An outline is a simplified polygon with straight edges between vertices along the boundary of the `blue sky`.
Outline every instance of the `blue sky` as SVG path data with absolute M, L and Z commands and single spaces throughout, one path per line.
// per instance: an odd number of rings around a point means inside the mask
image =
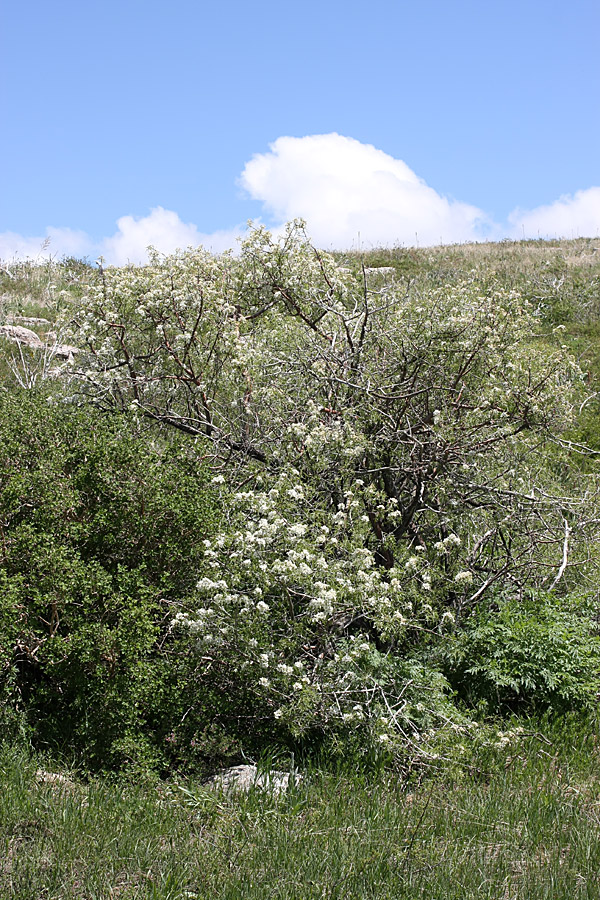
M 0 257 L 34 251 L 48 234 L 54 253 L 103 254 L 119 263 L 140 257 L 147 242 L 166 250 L 200 240 L 217 250 L 232 242 L 250 217 L 277 229 L 285 218 L 303 215 L 316 242 L 323 246 L 362 245 L 448 242 L 492 236 L 600 235 L 600 5 L 597 0 L 484 2 L 309 0 L 293 5 L 268 0 L 221 2 L 110 0 L 99 3 L 29 1 L 4 5 L 0 41 L 0 75 L 3 135 L 0 144 Z

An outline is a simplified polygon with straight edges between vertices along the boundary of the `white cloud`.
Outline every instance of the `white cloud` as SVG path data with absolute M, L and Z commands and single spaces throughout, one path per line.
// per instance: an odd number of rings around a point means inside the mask
M 517 209 L 509 217 L 512 235 L 517 238 L 524 236 L 536 238 L 559 237 L 573 238 L 580 237 L 597 237 L 600 233 L 600 186 L 577 191 L 574 195 L 565 195 L 549 205 L 541 206 L 528 211 Z
M 172 252 L 178 248 L 198 244 L 198 230 L 195 225 L 183 223 L 175 212 L 156 207 L 146 217 L 136 218 L 130 214 L 117 219 L 117 232 L 102 242 L 102 254 L 111 264 L 124 265 L 131 262 L 138 263 L 147 258 L 147 248 L 151 245 L 166 253 Z
M 327 248 L 357 247 L 358 239 L 363 247 L 394 245 L 426 245 L 511 237 L 594 236 L 600 234 L 600 187 L 592 187 L 533 210 L 515 210 L 504 225 L 497 224 L 475 206 L 444 197 L 418 177 L 406 163 L 370 145 L 333 133 L 300 137 L 279 137 L 266 152 L 257 154 L 245 165 L 239 181 L 251 196 L 262 203 L 278 234 L 284 223 L 299 216 L 307 220 L 308 232 L 314 244 Z M 182 222 L 177 213 L 158 206 L 142 217 L 126 215 L 118 219 L 115 234 L 96 241 L 82 231 L 51 227 L 40 237 L 28 237 L 9 232 L 0 235 L 0 259 L 74 256 L 94 259 L 102 255 L 109 264 L 144 263 L 150 244 L 163 253 L 199 244 L 216 253 L 235 246 L 244 229 L 239 226 L 211 233 L 201 232 L 195 224 Z
M 66 256 L 82 257 L 87 255 L 92 245 L 90 238 L 82 231 L 78 231 L 68 228 L 58 228 L 49 226 L 43 236 L 33 237 L 26 237 L 13 232 L 5 232 L 0 235 L 0 259 L 7 260 L 18 258 L 45 259 Z
M 201 245 L 216 253 L 235 247 L 237 238 L 243 233 L 240 227 L 208 233 L 201 233 L 196 225 L 183 223 L 175 212 L 157 206 L 145 217 L 124 216 L 118 219 L 116 233 L 97 242 L 84 232 L 63 228 L 47 227 L 45 235 L 38 237 L 27 237 L 11 232 L 0 233 L 0 259 L 9 260 L 16 258 L 44 259 L 48 258 L 59 259 L 64 256 L 89 257 L 94 260 L 101 255 L 110 265 L 124 265 L 128 263 L 144 263 L 147 259 L 147 247 L 152 246 L 163 253 L 170 253 L 179 248 Z
M 278 224 L 296 217 L 305 218 L 312 241 L 322 246 L 340 248 L 356 246 L 359 232 L 361 243 L 373 245 L 455 242 L 479 239 L 492 226 L 484 213 L 476 207 L 443 197 L 425 183 L 403 162 L 368 144 L 333 133 L 299 138 L 281 137 L 271 144 L 269 152 L 255 155 L 246 165 L 241 177 L 241 184 L 253 198 L 261 201 Z
M 121 265 L 144 262 L 147 258 L 147 248 L 151 245 L 163 253 L 170 253 L 180 248 L 202 245 L 216 253 L 234 246 L 237 237 L 240 233 L 239 227 L 204 235 L 199 231 L 196 225 L 183 223 L 175 212 L 156 206 L 147 217 L 135 218 L 130 215 L 121 217 L 117 222 L 117 232 L 102 242 L 101 253 L 110 264 Z

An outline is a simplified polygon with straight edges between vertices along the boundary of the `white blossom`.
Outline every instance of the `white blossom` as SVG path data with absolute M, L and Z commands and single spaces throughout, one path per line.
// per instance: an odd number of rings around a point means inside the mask
M 471 572 L 467 570 L 459 571 L 454 577 L 454 581 L 457 583 L 472 583 L 473 579 L 473 576 Z

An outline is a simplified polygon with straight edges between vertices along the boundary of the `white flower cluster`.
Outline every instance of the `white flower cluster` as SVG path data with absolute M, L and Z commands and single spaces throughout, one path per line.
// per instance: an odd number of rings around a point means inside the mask
M 255 671 L 256 689 L 277 700 L 282 717 L 299 696 L 310 696 L 320 709 L 326 696 L 337 697 L 334 706 L 325 706 L 327 717 L 337 716 L 346 723 L 363 721 L 368 712 L 357 708 L 356 698 L 362 689 L 356 664 L 373 648 L 368 638 L 353 635 L 348 650 L 329 662 L 311 656 L 312 629 L 327 628 L 335 645 L 338 623 L 350 622 L 358 616 L 371 620 L 382 633 L 401 635 L 414 617 L 413 603 L 407 599 L 407 585 L 417 592 L 422 579 L 429 578 L 426 559 L 417 556 L 386 575 L 376 566 L 372 551 L 365 547 L 359 530 L 355 542 L 334 543 L 336 524 L 321 525 L 310 503 L 305 503 L 306 491 L 292 471 L 283 474 L 265 490 L 247 490 L 232 497 L 244 527 L 205 541 L 204 556 L 212 575 L 202 577 L 196 586 L 200 603 L 195 614 L 177 615 L 175 622 L 194 636 L 213 653 L 234 653 L 249 673 Z M 280 637 L 288 627 L 291 658 L 282 658 Z M 344 507 L 356 501 L 354 493 L 347 492 Z M 346 693 L 339 694 L 339 678 L 344 679 Z M 304 521 L 290 518 L 302 514 Z
M 434 546 L 436 550 L 439 554 L 449 554 L 452 550 L 452 549 L 461 545 L 461 539 L 455 534 L 451 534 L 442 540 L 435 543 Z
M 462 584 L 471 584 L 473 581 L 473 575 L 471 571 L 465 570 L 463 571 L 459 571 L 454 577 L 455 583 Z

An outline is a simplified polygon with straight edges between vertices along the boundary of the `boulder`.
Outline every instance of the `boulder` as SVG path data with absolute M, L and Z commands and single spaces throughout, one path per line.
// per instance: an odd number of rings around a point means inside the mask
M 0 335 L 12 341 L 37 349 L 43 349 L 45 344 L 34 331 L 20 325 L 6 324 L 0 326 Z
M 22 344 L 36 350 L 45 350 L 49 351 L 51 355 L 63 359 L 69 359 L 79 352 L 78 348 L 70 345 L 65 345 L 56 343 L 56 332 L 49 332 L 46 341 L 42 340 L 34 331 L 21 325 L 11 324 L 0 325 L 0 336 L 16 343 Z
M 54 343 L 49 343 L 47 346 L 53 356 L 63 359 L 71 359 L 79 352 L 79 348 L 70 345 Z
M 73 783 L 71 779 L 59 773 L 51 772 L 42 769 L 38 769 L 35 773 L 36 781 L 41 784 L 66 785 L 72 785 Z
M 254 787 L 269 791 L 275 795 L 286 791 L 291 783 L 297 786 L 302 780 L 302 776 L 295 772 L 291 774 L 280 771 L 272 770 L 268 772 L 262 772 L 254 765 L 240 765 L 223 770 L 216 774 L 205 782 L 205 786 L 217 788 L 227 791 L 235 791 L 242 792 L 247 791 Z

